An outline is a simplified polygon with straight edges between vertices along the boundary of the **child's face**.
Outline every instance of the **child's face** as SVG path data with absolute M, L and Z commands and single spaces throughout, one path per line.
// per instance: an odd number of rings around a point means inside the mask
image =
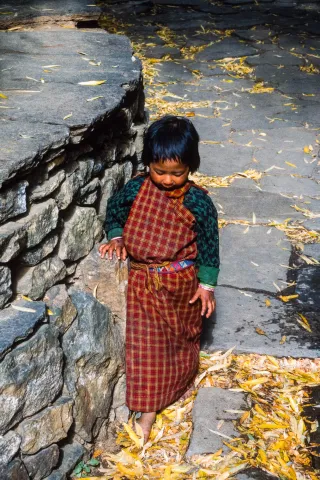
M 155 185 L 159 188 L 163 190 L 172 190 L 180 188 L 187 182 L 188 178 L 189 171 L 189 167 L 175 160 L 166 160 L 162 162 L 156 162 L 150 163 L 149 170 L 151 179 Z

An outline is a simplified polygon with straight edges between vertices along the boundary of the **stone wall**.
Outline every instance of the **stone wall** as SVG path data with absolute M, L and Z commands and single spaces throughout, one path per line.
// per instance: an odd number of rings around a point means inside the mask
M 78 76 L 73 89 L 68 84 L 68 92 L 62 92 L 67 102 L 70 94 L 78 103 L 71 118 L 63 119 L 63 101 L 56 105 L 55 113 L 62 121 L 50 120 L 49 104 L 55 86 L 47 94 L 47 102 L 42 98 L 39 106 L 31 100 L 25 109 L 33 119 L 23 117 L 23 105 L 15 118 L 15 113 L 5 116 L 0 133 L 3 157 L 0 153 L 1 178 L 0 203 L 0 480 L 35 479 L 60 480 L 66 478 L 80 459 L 91 454 L 93 444 L 110 442 L 116 421 L 124 421 L 128 414 L 124 401 L 123 337 L 125 317 L 125 292 L 127 277 L 127 265 L 100 260 L 96 245 L 104 239 L 103 224 L 108 198 L 128 180 L 137 167 L 144 127 L 144 101 L 140 62 L 133 58 L 128 40 L 103 33 L 73 32 L 73 38 L 82 52 L 88 52 L 96 39 L 101 50 L 94 56 L 105 61 L 104 71 L 99 72 L 98 78 L 109 78 L 111 68 L 117 61 L 118 73 L 100 94 L 106 98 L 106 102 L 98 100 L 96 109 L 88 112 L 94 102 L 86 102 L 86 97 L 96 97 L 96 87 L 82 98 L 78 89 L 79 79 L 92 79 L 92 73 Z M 53 60 L 42 58 L 41 64 L 63 64 L 63 58 Z M 27 32 L 23 41 L 31 41 L 38 32 Z M 46 32 L 44 43 L 57 38 Z M 59 45 L 68 34 L 63 32 L 59 36 Z M 9 36 L 9 51 L 15 41 Z M 7 94 L 0 81 L 0 90 Z M 81 56 L 76 53 L 75 62 Z

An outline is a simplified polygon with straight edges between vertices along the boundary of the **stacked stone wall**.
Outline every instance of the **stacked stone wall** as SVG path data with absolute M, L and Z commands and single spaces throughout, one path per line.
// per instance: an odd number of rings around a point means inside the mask
M 101 261 L 96 247 L 104 238 L 103 225 L 108 198 L 128 181 L 137 168 L 144 128 L 144 101 L 140 62 L 135 63 L 134 81 L 123 84 L 123 95 L 117 106 L 80 128 L 70 129 L 67 135 L 53 139 L 49 148 L 38 148 L 32 161 L 23 162 L 3 171 L 0 195 L 0 480 L 46 479 L 51 480 L 66 479 L 79 460 L 91 454 L 94 443 L 101 442 L 105 444 L 111 441 L 116 422 L 126 420 L 128 412 L 125 406 L 124 348 L 125 294 L 127 275 L 126 265 Z

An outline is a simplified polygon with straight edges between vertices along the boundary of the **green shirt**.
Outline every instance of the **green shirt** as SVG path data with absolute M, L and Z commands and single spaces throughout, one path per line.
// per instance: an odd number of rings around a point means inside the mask
M 212 286 L 216 286 L 219 270 L 219 244 L 218 221 L 217 211 L 210 198 L 203 190 L 192 186 L 185 195 L 183 203 L 186 208 L 192 213 L 196 220 L 194 228 L 197 234 L 197 248 L 198 252 L 195 261 L 198 271 L 198 277 L 200 282 Z M 144 176 L 138 176 L 127 183 L 120 191 L 115 194 L 108 200 L 106 220 L 104 226 L 108 240 L 122 235 L 123 229 L 127 220 L 132 205 L 145 178 Z

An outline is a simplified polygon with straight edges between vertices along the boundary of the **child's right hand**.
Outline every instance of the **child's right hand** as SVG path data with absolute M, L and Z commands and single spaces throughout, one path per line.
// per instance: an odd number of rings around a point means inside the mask
M 116 255 L 118 259 L 126 260 L 127 256 L 127 251 L 122 238 L 117 238 L 119 239 L 114 239 L 110 240 L 107 244 L 103 244 L 99 247 L 99 251 L 101 258 L 108 257 L 110 261 L 113 257 L 113 252 L 116 252 Z

